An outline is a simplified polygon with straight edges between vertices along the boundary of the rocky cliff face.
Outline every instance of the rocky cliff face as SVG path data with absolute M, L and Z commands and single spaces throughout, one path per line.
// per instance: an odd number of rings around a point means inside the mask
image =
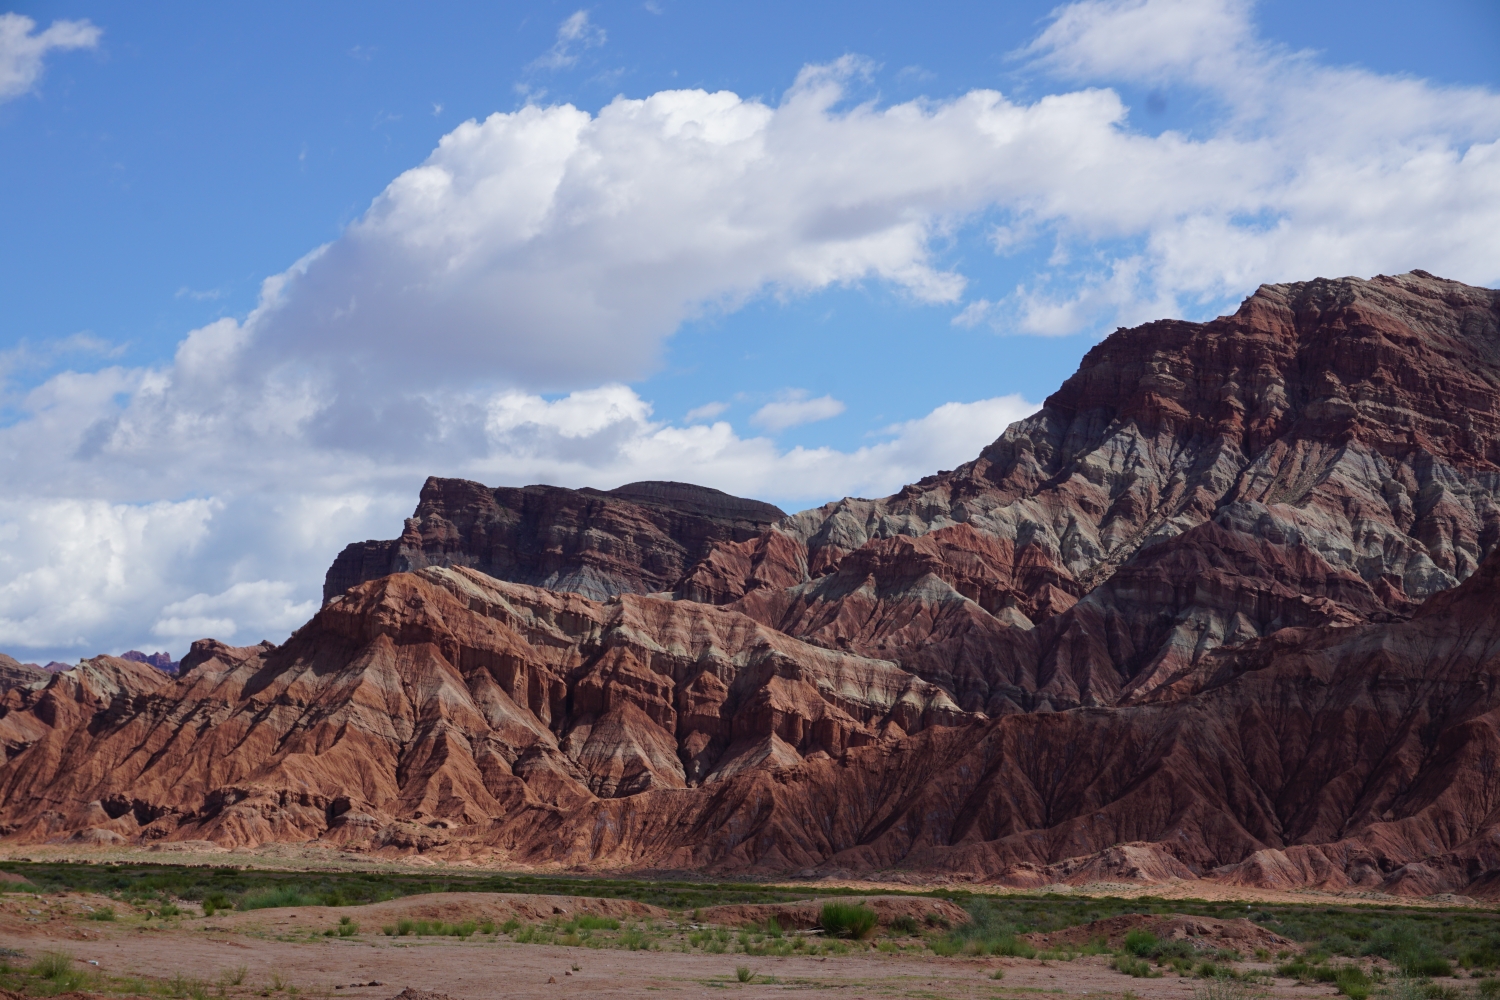
M 98 658 L 39 686 L 9 691 L 0 720 L 0 832 L 19 841 L 206 839 L 229 845 L 315 838 L 373 852 L 427 851 L 515 864 L 785 871 L 943 872 L 1016 885 L 1107 879 L 1200 878 L 1247 884 L 1500 895 L 1500 552 L 1500 294 L 1417 274 L 1264 287 L 1234 315 L 1206 324 L 1164 322 L 1115 333 L 1037 414 L 1012 426 L 975 461 L 879 500 L 849 499 L 787 518 L 661 484 L 612 494 L 431 480 L 402 540 L 349 547 L 330 571 L 327 606 L 282 647 L 196 643 L 175 680 L 141 664 Z
M 1264 286 L 1233 315 L 1205 324 L 1164 321 L 1118 332 L 1097 346 L 1040 412 L 1012 426 L 973 462 L 880 500 L 848 499 L 785 519 L 759 539 L 717 548 L 678 585 L 685 598 L 731 605 L 809 642 L 894 658 L 927 679 L 947 685 L 969 712 L 1114 704 L 1165 682 L 1210 650 L 1297 626 L 1400 620 L 1425 599 L 1465 579 L 1500 540 L 1500 293 L 1414 274 Z
M 49 675 L 45 669 L 34 663 L 23 663 L 8 655 L 0 653 L 0 692 L 45 680 Z
M 324 585 L 325 603 L 357 584 L 393 573 L 435 566 L 470 566 L 496 578 L 604 599 L 619 593 L 649 593 L 669 589 L 689 567 L 718 543 L 749 540 L 785 514 L 776 506 L 693 485 L 667 482 L 639 482 L 606 491 L 539 486 L 493 489 L 472 481 L 432 478 L 424 485 L 417 509 L 399 539 L 350 544 L 329 568 Z

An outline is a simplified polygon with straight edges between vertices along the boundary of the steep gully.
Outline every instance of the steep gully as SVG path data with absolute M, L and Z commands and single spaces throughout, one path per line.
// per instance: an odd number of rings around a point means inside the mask
M 196 643 L 177 677 L 109 656 L 6 691 L 0 723 L 0 834 L 19 842 L 204 840 L 225 846 L 312 840 L 386 854 L 415 850 L 512 864 L 788 872 L 943 873 L 1010 884 L 1194 877 L 1249 884 L 1491 895 L 1500 865 L 1500 693 L 1500 294 L 1418 273 L 1264 286 L 1233 315 L 1204 324 L 1164 321 L 1114 333 L 1035 415 L 1013 425 L 975 460 L 878 500 L 848 499 L 796 515 L 687 484 L 640 483 L 609 492 L 430 480 L 400 539 L 350 545 L 329 570 L 323 610 L 280 647 Z

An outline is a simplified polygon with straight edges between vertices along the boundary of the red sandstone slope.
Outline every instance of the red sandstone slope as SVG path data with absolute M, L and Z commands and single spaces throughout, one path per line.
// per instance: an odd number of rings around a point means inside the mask
M 199 642 L 177 682 L 138 664 L 96 691 L 59 674 L 46 696 L 4 718 L 11 759 L 0 770 L 3 831 L 16 840 L 211 839 L 226 845 L 317 838 L 357 848 L 489 857 L 511 863 L 786 871 L 807 868 L 940 870 L 1022 884 L 1142 875 L 1381 888 L 1398 892 L 1482 891 L 1499 864 L 1500 557 L 1407 622 L 1291 630 L 1201 659 L 1196 670 L 1135 705 L 978 719 L 961 715 L 942 692 L 888 663 L 807 647 L 728 609 L 630 594 L 608 604 L 492 580 L 467 570 L 430 569 L 365 584 L 320 613 L 284 646 L 237 649 Z

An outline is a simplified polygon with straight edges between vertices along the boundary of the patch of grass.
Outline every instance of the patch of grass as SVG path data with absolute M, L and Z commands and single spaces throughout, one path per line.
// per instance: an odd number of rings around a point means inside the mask
M 1158 978 L 1162 976 L 1162 972 L 1154 970 L 1148 961 L 1126 954 L 1116 955 L 1110 964 L 1112 968 L 1134 978 Z
M 454 923 L 406 918 L 400 918 L 395 925 L 383 925 L 382 932 L 388 936 L 448 936 L 467 938 L 473 935 L 479 928 L 478 922 L 470 920 Z M 338 932 L 340 936 L 352 936 L 358 933 L 358 926 L 348 917 L 342 919 Z M 346 932 L 345 927 L 353 928 Z
M 1004 968 L 997 968 L 987 977 L 993 980 L 1003 980 L 1005 976 L 1005 972 Z
M 626 931 L 617 939 L 619 946 L 627 950 L 650 950 L 652 940 L 638 927 L 633 927 Z
M 47 951 L 40 954 L 28 970 L 30 974 L 39 978 L 51 980 L 57 980 L 75 970 L 73 957 L 68 953 L 60 951 Z
M 1143 929 L 1134 929 L 1128 932 L 1124 940 L 1124 948 L 1126 952 L 1137 957 L 1142 958 L 1155 955 L 1159 948 L 1158 938 L 1152 933 Z
M 752 970 L 747 966 L 741 965 L 736 967 L 735 974 L 736 980 L 741 983 L 750 983 L 754 977 Z
M 1372 979 L 1360 967 L 1351 964 L 1340 967 L 1335 982 L 1339 991 L 1353 1000 L 1367 1000 L 1373 989 Z
M 819 924 L 828 935 L 843 938 L 863 939 L 873 932 L 878 923 L 878 915 L 872 910 L 862 904 L 851 904 L 839 902 L 828 902 L 821 907 Z
M 890 932 L 914 936 L 921 932 L 921 927 L 916 918 L 908 914 L 899 916 L 893 919 L 889 926 Z
M 118 918 L 114 906 L 106 904 L 95 909 L 89 916 L 89 920 L 108 922 L 114 921 Z
M 574 930 L 617 930 L 621 927 L 619 919 L 585 913 L 577 916 L 569 924 Z
M 290 907 L 317 905 L 319 900 L 293 886 L 281 886 L 248 893 L 240 897 L 236 905 L 239 910 L 252 910 L 265 908 Z
M 1230 978 L 1213 978 L 1207 980 L 1194 989 L 1194 1000 L 1249 1000 L 1250 992 L 1244 983 Z

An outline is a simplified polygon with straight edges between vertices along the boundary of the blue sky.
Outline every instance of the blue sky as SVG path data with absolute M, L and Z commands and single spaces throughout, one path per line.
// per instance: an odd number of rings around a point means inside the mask
M 151 646 L 181 654 L 190 638 L 279 639 L 311 611 L 326 563 L 345 541 L 396 533 L 426 473 L 607 487 L 636 478 L 688 478 L 798 508 L 847 494 L 874 495 L 967 458 L 1052 391 L 1096 340 L 1119 324 L 1226 312 L 1261 282 L 1423 268 L 1479 284 L 1500 280 L 1499 7 L 1488 2 L 1412 4 L 1125 0 L 1071 4 L 693 4 L 661 0 L 644 4 L 23 4 L 0 28 L 0 451 L 11 470 L 0 504 L 0 648 L 32 660 Z

